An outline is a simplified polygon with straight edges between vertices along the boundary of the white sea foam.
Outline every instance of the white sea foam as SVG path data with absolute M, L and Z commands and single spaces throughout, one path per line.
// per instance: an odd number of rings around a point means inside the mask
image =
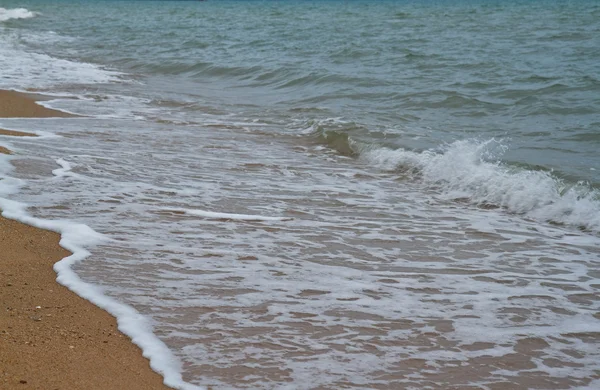
M 59 177 L 68 175 L 70 172 L 72 168 L 70 163 L 61 158 L 56 160 L 56 161 L 61 167 L 54 170 L 52 172 L 54 175 Z
M 400 187 L 394 174 L 377 175 L 377 170 L 350 160 L 322 160 L 323 153 L 290 152 L 287 144 L 264 142 L 271 139 L 233 129 L 207 130 L 174 126 L 166 133 L 160 124 L 131 120 L 68 120 L 45 121 L 47 131 L 60 131 L 66 139 L 23 139 L 23 151 L 29 143 L 38 156 L 64 156 L 47 160 L 57 177 L 30 181 L 19 197 L 38 207 L 36 213 L 51 220 L 74 216 L 113 238 L 76 269 L 77 273 L 151 318 L 157 334 L 183 362 L 183 371 L 194 383 L 227 388 L 273 388 L 275 384 L 262 374 L 277 366 L 291 387 L 318 386 L 338 387 L 343 379 L 364 387 L 386 386 L 380 372 L 406 375 L 419 385 L 430 382 L 425 374 L 448 375 L 456 364 L 469 364 L 479 358 L 509 359 L 521 338 L 541 337 L 549 345 L 541 356 L 568 364 L 569 376 L 584 378 L 593 374 L 598 354 L 591 343 L 574 344 L 584 357 L 571 358 L 556 339 L 569 332 L 588 332 L 596 322 L 585 303 L 576 303 L 586 293 L 593 294 L 597 236 L 527 220 L 499 210 L 486 210 L 433 198 L 414 180 Z M 566 367 L 552 367 L 531 359 L 542 374 L 563 378 Z M 228 382 L 229 375 L 252 365 L 245 384 Z M 402 357 L 426 361 L 426 369 L 401 367 Z M 464 347 L 478 341 L 490 344 L 484 349 L 471 351 Z M 467 378 L 470 384 L 489 377 L 483 372 L 479 378 Z M 38 122 L 19 120 L 20 129 Z M 45 204 L 66 206 L 59 208 L 43 208 Z M 280 222 L 292 214 L 294 222 Z
M 252 221 L 288 221 L 293 219 L 293 218 L 266 216 L 246 214 L 227 213 L 221 212 L 217 212 L 194 209 L 186 210 L 175 210 L 171 209 L 171 210 L 184 212 L 188 214 L 210 219 L 225 219 L 229 220 Z
M 147 318 L 138 313 L 135 309 L 103 294 L 103 290 L 85 282 L 72 270 L 72 266 L 88 257 L 90 253 L 88 249 L 110 239 L 86 225 L 64 220 L 46 220 L 33 217 L 26 212 L 27 206 L 23 203 L 8 199 L 2 197 L 19 192 L 25 181 L 4 175 L 13 168 L 8 164 L 9 156 L 1 156 L 0 161 L 0 167 L 3 174 L 0 181 L 0 206 L 3 216 L 35 227 L 56 232 L 61 235 L 60 245 L 73 254 L 54 264 L 54 269 L 57 274 L 57 282 L 67 287 L 78 295 L 110 313 L 117 318 L 118 328 L 121 332 L 130 337 L 133 343 L 142 348 L 143 356 L 149 359 L 151 368 L 162 375 L 166 385 L 177 389 L 188 390 L 198 390 L 202 388 L 183 381 L 181 374 L 181 366 L 179 361 L 166 346 L 152 332 L 152 328 Z M 56 169 L 53 173 L 59 177 L 66 176 L 70 173 L 71 165 L 63 159 L 57 159 L 62 168 Z
M 38 15 L 37 13 L 28 10 L 24 8 L 20 8 L 8 9 L 0 7 L 0 23 L 12 19 L 25 19 L 32 18 Z
M 2 76 L 0 80 L 0 89 L 17 88 L 21 89 L 30 88 L 44 88 L 68 84 L 93 84 L 119 82 L 123 82 L 123 73 L 106 69 L 94 64 L 57 58 L 41 53 L 32 52 L 21 45 L 17 34 L 8 30 L 0 30 L 0 69 L 2 69 Z
M 374 148 L 363 150 L 361 154 L 362 158 L 386 170 L 415 171 L 423 182 L 440 188 L 445 196 L 452 199 L 467 198 L 474 203 L 493 205 L 505 208 L 510 211 L 540 220 L 577 226 L 596 231 L 600 231 L 600 202 L 598 192 L 590 189 L 583 184 L 570 187 L 550 173 L 510 167 L 498 161 L 498 152 L 502 153 L 503 146 L 494 140 L 484 142 L 469 140 L 453 142 L 440 150 L 430 150 L 419 153 L 402 149 Z
M 0 178 L 0 197 L 5 197 L 17 193 L 23 184 L 22 180 L 2 175 Z M 4 155 L 0 154 L 0 172 L 7 173 L 14 169 L 10 162 L 13 157 L 9 155 Z
M 41 101 L 37 103 L 48 108 L 60 110 L 72 114 L 89 116 L 98 119 L 112 119 L 123 118 L 141 120 L 146 119 L 146 116 L 156 110 L 149 106 L 150 101 L 146 99 L 128 96 L 107 94 L 99 96 L 98 95 L 72 94 L 62 94 L 51 100 Z M 103 103 L 98 104 L 99 100 Z

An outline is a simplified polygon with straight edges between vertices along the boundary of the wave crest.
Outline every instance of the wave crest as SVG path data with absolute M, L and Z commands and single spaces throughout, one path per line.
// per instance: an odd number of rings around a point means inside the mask
M 585 230 L 600 231 L 600 192 L 584 182 L 567 183 L 548 172 L 513 167 L 499 160 L 499 156 L 506 150 L 506 146 L 494 139 L 485 141 L 466 140 L 453 142 L 438 150 L 429 150 L 422 152 L 415 152 L 402 149 L 376 148 L 364 148 L 360 157 L 381 168 L 388 170 L 416 171 L 421 181 L 442 190 L 445 196 L 452 199 L 467 199 L 475 204 L 496 206 L 504 208 L 511 212 L 535 219 L 549 222 L 576 226 Z
M 384 146 L 380 143 L 364 142 L 359 135 L 363 129 L 354 122 L 329 119 L 311 123 L 304 133 L 342 154 L 356 157 L 383 170 L 396 172 L 438 191 L 447 199 L 461 200 L 487 208 L 503 208 L 513 213 L 537 220 L 558 224 L 574 226 L 584 230 L 600 232 L 600 191 L 585 182 L 569 183 L 548 171 L 513 166 L 501 161 L 501 157 L 508 148 L 505 144 L 494 139 L 483 141 L 470 139 L 452 142 L 439 148 L 422 151 L 413 151 L 402 148 Z

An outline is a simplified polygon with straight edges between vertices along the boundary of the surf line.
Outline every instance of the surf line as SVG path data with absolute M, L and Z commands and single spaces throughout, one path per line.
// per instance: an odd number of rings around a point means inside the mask
M 252 221 L 289 221 L 295 219 L 291 217 L 282 217 L 266 216 L 247 214 L 227 213 L 221 212 L 217 212 L 195 209 L 192 210 L 188 209 L 166 209 L 165 211 L 173 212 L 180 214 L 186 214 L 193 215 L 209 219 L 229 220 Z

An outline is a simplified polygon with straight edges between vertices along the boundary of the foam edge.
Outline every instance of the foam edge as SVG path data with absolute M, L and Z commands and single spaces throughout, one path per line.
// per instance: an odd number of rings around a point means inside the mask
M 83 260 L 92 254 L 83 246 L 92 246 L 109 240 L 107 237 L 93 230 L 87 225 L 60 220 L 45 220 L 33 217 L 26 213 L 26 204 L 6 199 L 0 197 L 0 209 L 3 209 L 1 216 L 38 228 L 53 231 L 61 235 L 60 246 L 73 253 L 54 264 L 53 268 L 57 274 L 57 282 L 66 287 L 76 294 L 111 314 L 116 318 L 119 331 L 129 337 L 133 343 L 142 350 L 142 355 L 149 360 L 151 369 L 163 376 L 165 385 L 175 389 L 184 390 L 201 390 L 205 388 L 185 382 L 181 375 L 181 366 L 180 362 L 157 336 L 152 333 L 152 327 L 148 319 L 139 313 L 133 308 L 103 294 L 101 289 L 83 281 L 71 268 L 74 264 Z

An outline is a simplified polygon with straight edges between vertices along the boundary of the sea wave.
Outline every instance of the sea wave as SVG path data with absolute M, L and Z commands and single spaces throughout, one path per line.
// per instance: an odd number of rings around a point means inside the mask
M 22 44 L 21 34 L 7 30 L 0 30 L 0 67 L 3 76 L 0 82 L 0 88 L 10 89 L 45 88 L 68 84 L 97 84 L 121 82 L 125 82 L 124 73 L 107 69 L 95 64 L 53 57 L 47 54 L 32 51 L 27 46 Z M 49 33 L 49 37 L 53 38 L 55 34 Z
M 0 22 L 2 22 L 13 19 L 25 19 L 32 18 L 38 15 L 38 13 L 30 11 L 24 8 L 5 9 L 0 7 Z
M 494 139 L 480 140 L 475 139 L 459 140 L 445 144 L 437 148 L 420 151 L 382 145 L 381 143 L 370 143 L 352 136 L 351 132 L 335 129 L 324 130 L 322 126 L 312 126 L 310 134 L 319 142 L 327 145 L 343 155 L 353 156 L 383 170 L 396 172 L 438 191 L 444 198 L 464 201 L 488 208 L 502 208 L 510 212 L 537 220 L 556 224 L 573 226 L 583 230 L 600 232 L 600 191 L 588 182 L 570 182 L 561 178 L 551 170 L 537 170 L 509 164 L 501 159 L 503 155 L 509 148 L 505 142 Z M 350 122 L 351 127 L 358 126 Z

